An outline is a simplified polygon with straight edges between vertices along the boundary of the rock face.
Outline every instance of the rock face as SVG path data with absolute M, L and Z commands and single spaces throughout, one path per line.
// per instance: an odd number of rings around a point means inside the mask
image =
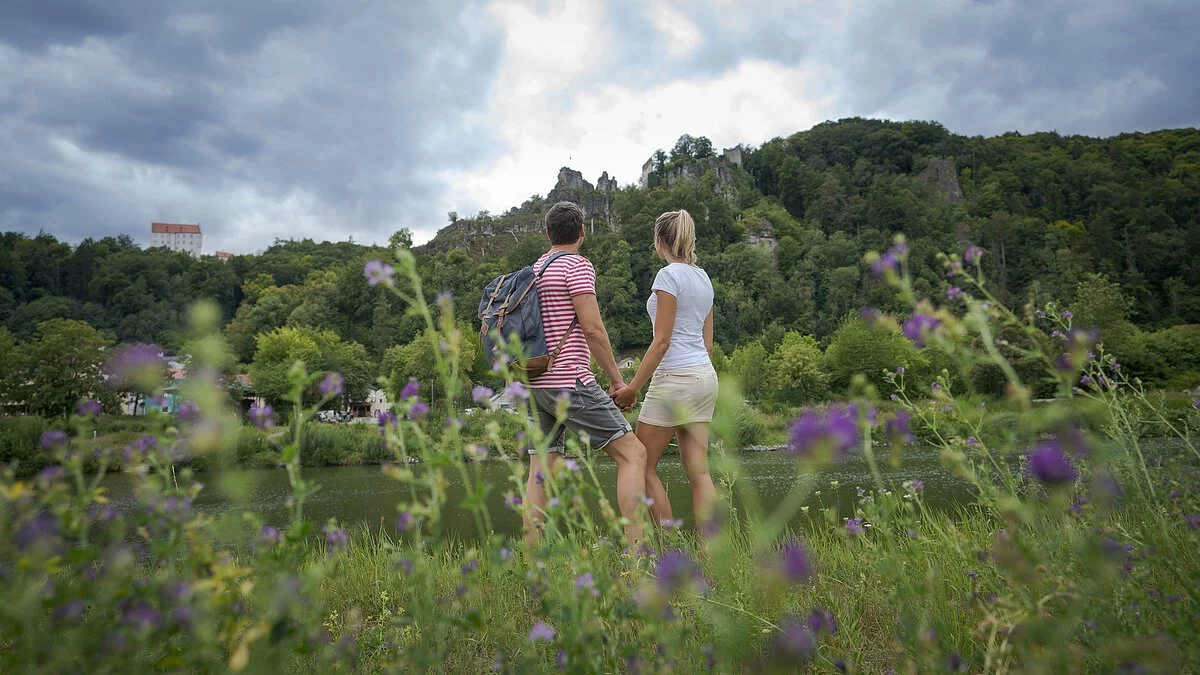
M 950 158 L 931 158 L 926 168 L 917 176 L 931 185 L 948 199 L 952 204 L 959 204 L 963 202 L 964 196 L 957 178 L 957 173 L 954 160 Z
M 536 197 L 500 215 L 484 215 L 473 218 L 462 218 L 440 230 L 432 240 L 420 248 L 427 252 L 442 252 L 457 248 L 464 249 L 474 256 L 485 256 L 497 254 L 530 234 L 543 232 L 545 210 L 558 201 L 572 201 L 584 210 L 585 223 L 591 232 L 598 227 L 612 228 L 612 198 L 619 189 L 618 181 L 605 172 L 599 177 L 595 186 L 585 180 L 580 172 L 564 166 L 558 172 L 557 181 L 544 200 Z
M 709 157 L 682 164 L 668 171 L 666 177 L 666 182 L 669 187 L 683 181 L 699 181 L 710 169 L 713 174 L 713 191 L 732 204 L 737 204 L 738 198 L 733 166 L 723 158 Z
M 765 218 L 757 216 L 752 216 L 744 221 L 747 243 L 760 247 L 769 252 L 773 253 L 778 245 L 778 240 L 774 233 L 773 224 Z

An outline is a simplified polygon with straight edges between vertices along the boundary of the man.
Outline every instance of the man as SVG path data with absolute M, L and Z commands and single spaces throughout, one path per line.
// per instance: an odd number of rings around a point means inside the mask
M 554 260 L 536 282 L 546 345 L 557 345 L 571 331 L 551 369 L 530 381 L 531 396 L 542 431 L 551 438 L 549 453 L 532 459 L 527 488 L 528 501 L 525 518 L 526 544 L 535 545 L 547 502 L 545 487 L 538 474 L 551 475 L 562 458 L 566 428 L 587 436 L 592 446 L 603 450 L 617 463 L 617 492 L 620 514 L 631 523 L 626 526 L 626 536 L 631 547 L 643 539 L 637 512 L 644 500 L 646 451 L 609 395 L 624 386 L 597 303 L 595 269 L 578 251 L 585 237 L 583 212 L 576 204 L 563 201 L 552 206 L 544 218 L 550 249 L 534 265 L 535 272 L 541 272 L 552 256 L 565 252 Z M 597 383 L 589 366 L 593 354 L 612 383 L 608 394 Z M 566 418 L 561 425 L 556 417 L 561 397 L 567 399 Z

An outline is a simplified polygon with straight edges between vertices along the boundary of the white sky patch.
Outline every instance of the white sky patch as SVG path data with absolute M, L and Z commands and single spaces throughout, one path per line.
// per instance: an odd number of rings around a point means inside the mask
M 445 177 L 460 189 L 445 208 L 466 217 L 483 208 L 495 213 L 519 204 L 532 194 L 545 194 L 553 185 L 559 168 L 565 165 L 581 171 L 591 183 L 605 170 L 623 185 L 637 183 L 643 162 L 658 148 L 668 149 L 682 133 L 708 136 L 718 149 L 742 143 L 754 144 L 815 125 L 830 116 L 834 98 L 820 89 L 818 73 L 809 68 L 746 60 L 716 79 L 680 80 L 642 91 L 614 84 L 580 89 L 560 110 L 548 110 L 534 102 L 523 103 L 501 93 L 493 104 L 492 128 L 511 150 L 497 161 L 475 170 Z M 570 125 L 560 124 L 560 119 L 570 119 Z
M 688 17 L 681 12 L 672 7 L 672 3 L 667 0 L 659 0 L 648 6 L 648 15 L 656 30 L 661 34 L 662 46 L 670 57 L 677 58 L 685 57 L 693 53 L 703 42 L 700 32 Z

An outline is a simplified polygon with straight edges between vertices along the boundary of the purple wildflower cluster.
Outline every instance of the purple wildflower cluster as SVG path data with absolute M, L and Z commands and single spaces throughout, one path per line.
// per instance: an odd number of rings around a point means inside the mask
M 846 407 L 833 406 L 821 412 L 813 408 L 805 409 L 793 422 L 789 431 L 789 444 L 787 451 L 796 456 L 805 459 L 825 457 L 843 457 L 851 452 L 858 445 L 858 433 L 855 412 Z
M 264 405 L 260 406 L 256 405 L 250 408 L 248 412 L 249 419 L 257 428 L 265 430 L 269 429 L 275 426 L 276 422 L 276 417 L 273 408 L 269 405 Z
M 106 362 L 104 369 L 109 385 L 119 390 L 136 391 L 149 394 L 158 390 L 165 376 L 166 364 L 162 355 L 162 349 L 156 345 L 139 343 L 127 345 L 118 349 Z
M 86 399 L 78 404 L 75 412 L 77 416 L 91 418 L 97 417 L 101 413 L 102 407 L 100 403 L 91 399 Z
M 690 587 L 706 588 L 707 584 L 698 567 L 689 555 L 681 550 L 665 550 L 659 559 L 655 573 L 659 590 L 669 594 Z
M 916 347 L 921 348 L 925 347 L 930 336 L 934 334 L 941 324 L 940 320 L 933 315 L 923 311 L 916 311 L 902 326 L 903 333 Z
M 322 396 L 326 398 L 340 396 L 344 391 L 345 379 L 341 374 L 334 372 L 329 372 L 322 380 L 319 386 L 319 390 Z
M 894 275 L 898 267 L 903 261 L 907 259 L 908 251 L 908 247 L 903 241 L 899 241 L 883 254 L 873 260 L 870 264 L 872 274 L 878 278 L 885 278 L 890 274 Z
M 371 260 L 365 264 L 363 273 L 369 285 L 373 287 L 382 284 L 386 286 L 393 286 L 396 272 L 392 266 L 379 260 Z
M 807 547 L 801 541 L 793 539 L 785 543 L 782 550 L 780 562 L 780 570 L 783 577 L 788 581 L 796 584 L 810 582 L 815 574 L 815 567 L 812 556 Z

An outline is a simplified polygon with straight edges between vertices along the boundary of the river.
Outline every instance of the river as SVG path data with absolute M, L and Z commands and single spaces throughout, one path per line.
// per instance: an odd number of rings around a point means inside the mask
M 860 456 L 822 467 L 815 475 L 800 476 L 795 461 L 783 451 L 736 454 L 744 479 L 753 485 L 765 510 L 771 511 L 802 477 L 812 480 L 813 492 L 808 499 L 809 514 L 799 514 L 796 519 L 813 518 L 824 506 L 836 506 L 842 518 L 851 515 L 858 488 L 872 489 L 874 482 L 866 460 Z M 397 502 L 408 500 L 408 487 L 382 474 L 378 466 L 305 468 L 302 475 L 320 485 L 320 490 L 306 502 L 305 517 L 319 524 L 336 517 L 343 525 L 378 528 L 381 522 L 390 525 L 395 520 Z M 290 492 L 286 471 L 279 469 L 197 474 L 205 487 L 193 504 L 199 511 L 214 515 L 256 511 L 270 524 L 281 525 L 287 518 L 286 502 Z M 941 466 L 933 449 L 909 448 L 899 469 L 879 465 L 888 488 L 899 489 L 903 481 L 920 479 L 924 482 L 926 502 L 938 509 L 968 502 L 972 497 L 971 487 Z M 520 517 L 503 507 L 503 494 L 512 487 L 511 470 L 504 461 L 487 461 L 480 466 L 484 478 L 492 487 L 489 504 L 494 529 L 501 534 L 514 534 L 520 531 Z M 679 456 L 666 456 L 659 465 L 659 475 L 667 489 L 676 516 L 690 528 L 694 522 L 686 476 Z M 449 510 L 444 516 L 444 532 L 471 540 L 477 533 L 474 517 L 458 506 L 465 494 L 456 472 L 448 471 Z M 121 511 L 134 507 L 134 478 L 127 474 L 114 474 L 103 479 L 113 506 Z M 595 474 L 615 506 L 615 464 L 603 457 L 595 461 Z M 713 471 L 720 490 L 721 472 Z M 423 466 L 411 467 L 420 472 Z

